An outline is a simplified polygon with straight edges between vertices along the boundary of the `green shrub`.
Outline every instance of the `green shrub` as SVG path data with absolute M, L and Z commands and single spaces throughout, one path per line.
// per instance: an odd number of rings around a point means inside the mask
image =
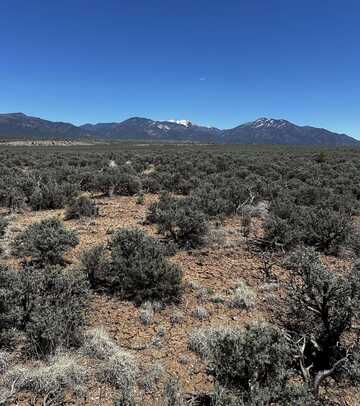
M 83 325 L 83 310 L 85 306 L 88 293 L 88 285 L 82 273 L 73 271 L 71 272 L 58 267 L 47 267 L 43 269 L 26 267 L 16 271 L 2 269 L 0 273 L 1 284 L 2 288 L 0 292 L 0 330 L 14 329 L 24 333 L 26 340 L 26 347 L 29 354 L 38 357 L 42 357 L 54 352 L 59 347 L 71 347 L 79 345 L 81 337 L 81 329 Z
M 27 339 L 27 346 L 28 350 L 32 355 L 43 356 L 53 352 L 59 347 L 75 347 L 79 345 L 81 341 L 81 329 L 84 322 L 83 311 L 85 306 L 88 293 L 88 286 L 86 281 L 82 274 L 72 271 L 63 270 L 58 268 L 47 268 L 42 270 L 32 269 L 26 269 L 22 275 L 22 301 L 27 304 L 23 311 L 22 323 Z
M 154 174 L 150 174 L 150 175 L 145 177 L 143 180 L 143 188 L 146 192 L 151 193 L 158 193 L 161 189 L 161 185 L 159 181 L 155 175 Z
M 98 189 L 104 193 L 108 194 L 110 197 L 114 194 L 125 196 L 130 196 L 134 195 L 139 192 L 142 188 L 142 184 L 140 179 L 136 175 L 134 171 L 128 166 L 122 166 L 121 168 L 115 167 L 110 167 L 105 170 L 98 175 L 97 180 Z
M 146 219 L 150 224 L 154 224 L 160 222 L 162 222 L 163 212 L 172 212 L 173 216 L 176 210 L 176 203 L 177 203 L 176 199 L 172 198 L 169 193 L 161 193 L 160 197 L 158 201 L 151 204 L 148 211 Z
M 344 212 L 336 212 L 328 208 L 315 208 L 305 213 L 304 219 L 301 219 L 304 225 L 305 235 L 303 241 L 306 245 L 313 246 L 326 253 L 331 253 L 336 254 L 341 246 L 346 243 L 352 231 L 351 219 L 350 215 Z
M 58 183 L 55 179 L 51 178 L 46 178 L 41 181 L 34 189 L 32 193 L 29 197 L 29 204 L 32 209 L 35 210 L 57 209 L 62 208 L 78 194 L 78 187 L 75 183 L 66 182 Z
M 178 298 L 181 292 L 181 286 L 182 272 L 177 266 L 170 263 L 166 260 L 158 243 L 153 239 L 147 236 L 142 232 L 138 230 L 119 230 L 112 238 L 109 245 L 110 249 L 112 262 L 111 266 L 112 288 L 138 303 L 146 301 L 170 301 Z
M 191 196 L 195 203 L 194 204 L 206 214 L 212 217 L 218 216 L 224 214 L 229 214 L 234 211 L 234 207 L 226 200 L 222 191 L 216 188 L 210 183 L 206 183 L 194 191 Z
M 300 244 L 303 244 L 314 247 L 320 251 L 330 254 L 337 254 L 341 246 L 347 244 L 352 233 L 352 226 L 350 214 L 344 211 L 337 212 L 330 208 L 318 207 L 302 207 L 294 205 L 293 203 L 284 201 L 273 206 L 271 214 L 265 224 L 265 240 L 267 245 L 273 248 L 282 248 L 288 250 L 293 248 Z
M 94 200 L 85 195 L 81 195 L 72 201 L 65 211 L 65 220 L 74 219 L 78 219 L 82 217 L 96 217 L 98 214 L 98 208 Z
M 30 256 L 33 262 L 40 265 L 49 264 L 64 264 L 63 256 L 66 251 L 76 246 L 79 242 L 76 232 L 69 230 L 64 227 L 63 222 L 56 218 L 49 218 L 30 225 L 20 234 L 15 239 L 13 246 L 14 255 L 26 257 L 26 256 Z
M 86 274 L 89 282 L 92 289 L 96 289 L 104 287 L 108 284 L 109 276 L 109 272 L 111 265 L 108 251 L 105 247 L 101 245 L 97 245 L 85 251 L 81 256 L 82 269 Z
M 208 225 L 206 220 L 206 216 L 201 212 L 189 204 L 184 204 L 179 207 L 176 213 L 175 220 L 175 229 L 169 229 L 169 232 L 173 235 L 175 235 L 175 240 L 182 245 L 190 248 L 192 247 L 196 247 L 203 244 L 203 240 L 208 232 Z
M 295 339 L 301 340 L 298 350 L 300 354 L 300 363 L 305 369 L 312 365 L 308 372 L 303 377 L 314 389 L 316 393 L 326 376 L 333 376 L 351 363 L 351 340 L 344 338 L 345 333 L 350 331 L 353 320 L 357 317 L 360 306 L 360 265 L 356 263 L 348 274 L 327 269 L 322 263 L 318 254 L 312 249 L 301 248 L 290 255 L 284 264 L 289 269 L 289 280 L 285 287 L 287 294 L 280 312 L 280 319 L 284 326 L 294 335 Z
M 306 405 L 307 403 L 296 403 L 301 399 L 305 399 L 310 403 L 313 399 L 307 388 L 293 383 L 295 375 L 292 366 L 294 355 L 293 351 L 283 332 L 273 326 L 263 323 L 254 323 L 241 328 L 231 329 L 205 330 L 191 337 L 190 348 L 199 353 L 209 364 L 209 371 L 215 378 L 216 382 L 222 390 L 214 393 L 215 405 L 227 405 L 226 400 L 235 405 L 257 405 L 274 404 L 286 406 L 290 404 L 301 404 Z
M 195 247 L 201 245 L 208 231 L 208 226 L 206 216 L 194 206 L 194 202 L 190 199 L 178 199 L 170 197 L 168 194 L 161 194 L 159 201 L 151 205 L 147 217 L 147 221 L 157 224 L 159 232 L 171 237 L 174 241 L 183 246 L 188 247 Z
M 0 342 L 7 342 L 11 336 L 12 331 L 11 331 L 18 321 L 20 317 L 20 310 L 18 306 L 18 301 L 20 289 L 19 273 L 3 265 L 0 265 Z
M 299 244 L 302 239 L 302 234 L 298 228 L 288 219 L 284 219 L 279 217 L 275 215 L 270 215 L 264 226 L 265 236 L 264 235 L 265 242 L 268 247 L 272 249 L 285 249 L 287 250 L 292 248 Z
M 83 269 L 87 274 L 91 283 L 94 288 L 104 287 L 121 296 L 139 303 L 150 301 L 161 301 L 166 302 L 179 299 L 182 289 L 182 273 L 179 267 L 167 261 L 160 243 L 145 235 L 142 231 L 121 229 L 117 231 L 112 237 L 107 250 L 103 247 L 96 247 L 84 254 L 82 259 Z
M 5 190 L 4 202 L 4 206 L 8 208 L 11 212 L 14 212 L 23 210 L 26 206 L 26 197 L 22 190 L 15 188 L 16 189 Z

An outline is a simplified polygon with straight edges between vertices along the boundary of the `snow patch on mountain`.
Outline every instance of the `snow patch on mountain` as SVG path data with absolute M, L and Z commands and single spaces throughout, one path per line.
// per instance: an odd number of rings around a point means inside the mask
M 263 128 L 261 127 L 268 128 L 281 128 L 286 127 L 289 123 L 285 120 L 280 119 L 280 120 L 265 118 L 260 118 L 251 123 L 251 127 L 256 128 Z
M 188 120 L 169 120 L 167 121 L 173 123 L 187 127 L 191 127 L 192 126 L 192 122 Z
M 163 130 L 170 130 L 170 127 L 166 125 L 162 124 L 157 124 L 156 127 Z

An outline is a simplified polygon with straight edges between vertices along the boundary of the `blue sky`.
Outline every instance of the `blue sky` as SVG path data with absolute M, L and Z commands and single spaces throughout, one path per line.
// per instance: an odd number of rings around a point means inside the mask
M 180 1 L 138 0 L 59 0 L 0 0 L 0 112 L 12 112 L 19 111 L 53 120 L 69 121 L 74 123 L 120 121 L 131 116 L 142 116 L 157 119 L 189 119 L 198 123 L 226 128 L 263 116 L 288 119 L 299 124 L 310 124 L 360 137 L 360 2 L 356 0 L 224 0 L 220 1 L 186 0 Z

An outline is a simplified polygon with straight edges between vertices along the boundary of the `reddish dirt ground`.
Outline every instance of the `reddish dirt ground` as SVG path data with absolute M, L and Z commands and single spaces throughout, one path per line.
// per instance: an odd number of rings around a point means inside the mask
M 94 294 L 86 315 L 88 328 L 102 326 L 113 339 L 123 348 L 133 353 L 138 359 L 141 365 L 148 366 L 160 360 L 166 371 L 157 391 L 146 397 L 146 404 L 155 404 L 163 383 L 168 375 L 177 376 L 186 392 L 199 392 L 212 390 L 212 380 L 206 373 L 206 366 L 187 347 L 189 333 L 194 329 L 201 327 L 223 325 L 239 325 L 250 320 L 264 320 L 268 319 L 264 303 L 266 294 L 261 288 L 263 284 L 261 277 L 261 260 L 257 255 L 249 251 L 240 232 L 240 217 L 231 217 L 218 227 L 213 227 L 212 233 L 213 238 L 203 249 L 193 252 L 180 251 L 170 259 L 180 265 L 183 270 L 186 288 L 181 303 L 177 305 L 171 305 L 155 313 L 154 321 L 149 326 L 144 326 L 139 319 L 140 309 L 130 303 L 104 295 Z M 124 227 L 129 228 L 140 228 L 150 235 L 157 236 L 155 226 L 143 225 L 147 207 L 157 199 L 157 195 L 145 195 L 145 205 L 136 204 L 136 198 L 130 197 L 96 198 L 100 209 L 100 216 L 93 220 L 74 220 L 66 221 L 66 226 L 79 232 L 80 244 L 66 255 L 76 272 L 81 252 L 97 244 L 105 243 L 113 230 Z M 225 304 L 212 302 L 209 297 L 217 294 L 224 295 L 235 285 L 238 280 L 243 280 L 256 291 L 257 297 L 255 308 L 248 311 L 231 308 Z M 26 212 L 15 216 L 10 226 L 15 234 L 26 226 L 47 217 L 58 216 L 63 219 L 63 209 L 54 211 Z M 93 405 L 111 405 L 112 391 L 108 388 L 98 386 L 91 389 L 84 404 Z M 336 395 L 343 405 L 360 406 L 360 392 L 353 391 Z M 195 317 L 193 311 L 199 306 L 207 310 L 207 317 L 201 320 Z M 170 320 L 176 311 L 183 314 L 182 322 L 175 324 Z M 261 229 L 257 220 L 253 233 L 260 235 Z M 328 265 L 338 265 L 338 260 L 326 258 Z M 18 260 L 10 257 L 6 262 L 17 266 Z M 281 277 L 281 269 L 275 266 L 275 272 Z M 342 261 L 343 266 L 348 266 L 348 262 Z M 160 331 L 162 337 L 156 340 Z M 203 294 L 207 289 L 208 295 Z

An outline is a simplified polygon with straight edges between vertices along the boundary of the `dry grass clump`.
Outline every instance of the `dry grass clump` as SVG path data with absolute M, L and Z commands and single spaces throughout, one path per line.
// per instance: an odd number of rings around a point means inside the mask
M 145 302 L 141 307 L 139 317 L 143 325 L 147 326 L 151 324 L 153 320 L 155 312 L 153 304 L 150 302 Z
M 184 315 L 181 311 L 175 310 L 170 316 L 170 321 L 172 325 L 180 324 L 181 323 L 184 321 Z
M 213 225 L 209 226 L 209 231 L 204 240 L 205 241 L 205 245 L 211 247 L 225 247 L 227 243 L 226 240 L 227 232 L 224 230 Z
M 196 292 L 196 296 L 197 298 L 199 303 L 204 303 L 208 300 L 212 293 L 212 290 L 208 288 L 201 288 Z
M 100 382 L 108 384 L 119 390 L 121 394 L 131 393 L 136 383 L 138 377 L 139 371 L 138 365 L 136 359 L 130 354 L 122 350 L 119 350 L 113 354 L 98 367 L 97 376 Z
M 104 360 L 109 358 L 120 349 L 118 347 L 114 342 L 108 335 L 104 329 L 101 326 L 100 328 L 96 328 L 89 331 L 85 334 L 84 341 L 81 351 L 84 355 L 101 360 Z
M 196 319 L 202 320 L 206 319 L 208 317 L 208 313 L 206 309 L 204 307 L 200 307 L 200 306 L 196 308 L 195 309 L 193 312 L 193 317 L 198 318 Z
M 37 367 L 23 367 L 17 366 L 7 372 L 4 378 L 5 385 L 9 387 L 14 386 L 16 392 L 29 391 L 40 395 L 51 394 L 55 395 L 63 392 L 66 390 L 72 390 L 78 395 L 84 394 L 84 385 L 88 378 L 88 370 L 83 366 L 81 366 L 77 357 L 64 354 L 62 354 L 53 358 L 48 365 L 44 365 Z
M 193 406 L 199 403 L 195 403 L 190 399 L 185 399 L 184 392 L 182 387 L 179 382 L 178 378 L 171 377 L 166 383 L 164 388 L 164 392 L 161 401 L 160 406 Z
M 141 322 L 146 326 L 150 325 L 153 321 L 155 313 L 163 309 L 164 305 L 161 303 L 156 301 L 152 302 L 148 301 L 144 303 L 143 303 L 140 308 L 140 312 L 139 317 Z
M 256 296 L 255 292 L 242 281 L 239 281 L 236 285 L 235 289 L 229 301 L 229 306 L 241 309 L 249 309 L 255 307 Z
M 199 290 L 201 288 L 200 284 L 196 281 L 191 280 L 187 282 L 186 285 L 187 288 L 193 291 Z
M 221 293 L 217 292 L 211 296 L 209 300 L 213 303 L 216 304 L 225 304 L 227 301 L 227 296 Z
M 188 337 L 188 346 L 190 350 L 200 355 L 204 359 L 208 358 L 214 343 L 218 342 L 218 338 L 226 335 L 231 331 L 229 328 L 223 327 L 218 327 L 216 328 L 210 327 L 193 330 Z
M 156 385 L 157 385 L 164 373 L 164 367 L 161 362 L 156 362 L 147 369 L 139 381 L 139 386 L 147 393 L 154 391 Z

